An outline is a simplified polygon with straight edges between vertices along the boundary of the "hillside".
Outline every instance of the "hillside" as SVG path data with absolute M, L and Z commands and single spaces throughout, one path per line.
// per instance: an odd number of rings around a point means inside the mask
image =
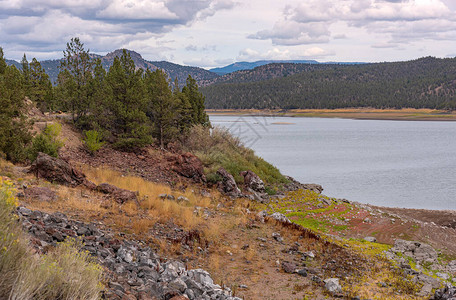
M 286 186 L 279 195 L 265 196 L 264 203 L 243 196 L 234 198 L 224 194 L 215 187 L 193 182 L 168 166 L 171 157 L 180 154 L 165 152 L 151 146 L 140 153 L 127 153 L 106 149 L 93 157 L 83 149 L 80 133 L 75 127 L 52 116 L 45 116 L 46 123 L 60 122 L 64 128 L 60 138 L 65 137 L 65 146 L 60 154 L 78 170 L 68 165 L 72 178 L 82 179 L 83 183 L 65 182 L 66 176 L 59 172 L 49 172 L 45 162 L 59 162 L 54 167 L 69 163 L 51 158 L 37 161 L 31 169 L 15 166 L 0 159 L 0 175 L 11 183 L 1 185 L 3 195 L 19 195 L 17 214 L 21 219 L 23 245 L 46 258 L 61 241 L 77 237 L 84 243 L 82 247 L 97 265 L 92 267 L 105 275 L 104 285 L 96 285 L 108 299 L 210 299 L 204 295 L 213 295 L 215 299 L 426 299 L 445 290 L 438 290 L 442 284 L 453 284 L 448 274 L 455 274 L 456 261 L 450 261 L 455 253 L 453 213 L 379 208 L 328 197 L 296 182 Z M 86 277 L 78 276 L 71 282 L 78 285 Z M 58 260 L 65 263 L 73 257 L 67 255 Z M 248 181 L 238 187 L 248 191 Z M 167 185 L 168 178 L 178 184 Z M 419 242 L 404 241 L 403 236 Z M 125 193 L 133 198 L 124 200 Z M 11 193 L 12 184 L 18 189 Z M 95 286 L 97 277 L 90 282 Z
M 365 64 L 359 65 L 328 65 L 318 70 L 315 66 L 299 74 L 266 80 L 254 81 L 255 73 L 234 74 L 226 83 L 215 84 L 200 89 L 206 97 L 206 107 L 221 109 L 225 108 L 236 109 L 255 108 L 259 109 L 268 108 L 282 108 L 286 109 L 301 108 L 334 108 L 357 107 L 392 108 L 410 107 L 415 108 L 429 108 L 456 109 L 456 58 L 439 59 L 431 57 L 427 57 L 416 60 L 403 62 Z
M 241 83 L 261 81 L 276 78 L 285 77 L 304 72 L 329 69 L 335 66 L 330 64 L 298 63 L 271 63 L 259 66 L 253 69 L 241 70 L 208 80 L 202 81 L 200 82 L 200 86 L 208 86 L 213 84 L 232 83 Z
M 211 80 L 217 77 L 219 75 L 198 67 L 184 66 L 164 61 L 148 61 L 142 58 L 140 54 L 134 51 L 128 50 L 126 51 L 130 54 L 137 68 L 141 68 L 145 70 L 148 68 L 153 71 L 159 68 L 165 71 L 173 81 L 177 76 L 181 89 L 185 84 L 186 78 L 190 75 L 198 81 L 207 80 Z M 56 59 L 57 60 L 45 60 L 40 62 L 44 70 L 49 76 L 52 83 L 55 84 L 59 72 L 60 60 Z M 100 58 L 103 66 L 107 71 L 112 64 L 115 57 L 120 57 L 122 54 L 122 49 L 118 49 L 103 56 L 91 54 L 91 58 Z M 19 62 L 12 60 L 6 60 L 8 65 L 15 65 L 18 69 L 22 68 Z

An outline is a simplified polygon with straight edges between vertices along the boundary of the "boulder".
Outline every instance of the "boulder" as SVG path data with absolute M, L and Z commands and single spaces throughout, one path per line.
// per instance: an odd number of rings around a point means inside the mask
M 342 293 L 342 289 L 339 283 L 339 279 L 337 278 L 330 278 L 325 280 L 324 281 L 326 290 L 332 294 L 333 295 L 338 295 Z
M 320 193 L 323 191 L 323 187 L 321 185 L 315 184 L 303 184 L 299 182 L 293 178 L 289 176 L 286 176 L 289 182 L 284 186 L 284 189 L 288 191 L 292 191 L 300 189 L 303 189 L 315 191 L 315 192 Z
M 33 200 L 42 201 L 52 202 L 56 200 L 57 196 L 55 192 L 50 189 L 46 187 L 28 187 L 24 192 L 26 198 Z
M 119 188 L 113 185 L 107 183 L 103 183 L 97 186 L 97 190 L 103 193 L 107 194 L 120 204 L 124 203 L 128 201 L 137 201 L 138 199 L 138 193 L 124 189 Z
M 282 262 L 282 270 L 283 268 L 284 272 L 289 273 L 295 273 L 296 270 L 297 272 L 297 268 L 295 264 L 288 262 Z
M 374 243 L 375 242 L 378 240 L 374 237 L 368 236 L 364 238 L 365 241 Z
M 244 183 L 245 187 L 249 189 L 249 188 L 256 192 L 263 193 L 264 193 L 265 189 L 265 187 L 264 183 L 259 176 L 252 171 L 249 170 L 240 172 L 240 175 L 244 177 Z
M 85 185 L 89 187 L 93 187 L 93 183 L 89 182 L 86 178 L 84 174 L 78 170 L 74 168 L 67 162 L 61 159 L 52 157 L 44 153 L 40 152 L 35 160 L 31 166 L 29 171 L 35 174 L 39 178 L 43 178 L 49 181 L 73 187 L 80 185 Z
M 400 239 L 396 239 L 394 246 L 391 250 L 393 252 L 399 252 L 407 256 L 414 258 L 418 262 L 423 262 L 432 263 L 437 261 L 438 255 L 437 253 L 430 245 L 419 242 L 413 241 L 408 241 Z
M 206 178 L 204 174 L 204 168 L 202 163 L 200 159 L 191 153 L 187 152 L 179 155 L 173 155 L 168 158 L 172 165 L 172 170 L 182 176 L 193 179 L 196 182 L 206 182 Z
M 274 213 L 270 216 L 277 221 L 283 223 L 291 223 L 291 222 L 284 214 L 277 212 Z
M 241 192 L 236 183 L 234 177 L 223 168 L 219 168 L 221 169 L 218 169 L 217 174 L 221 176 L 222 180 L 218 183 L 218 189 L 223 193 L 229 196 L 233 197 L 237 197 L 241 196 Z
M 434 296 L 430 299 L 437 300 L 452 300 L 456 299 L 456 287 L 449 285 L 441 289 L 436 290 Z

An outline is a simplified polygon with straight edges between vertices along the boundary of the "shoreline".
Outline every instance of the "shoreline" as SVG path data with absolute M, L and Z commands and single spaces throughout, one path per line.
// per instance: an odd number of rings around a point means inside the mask
M 246 109 L 206 109 L 207 115 L 232 116 L 251 116 L 274 117 L 296 117 L 319 118 L 336 118 L 360 120 L 378 120 L 401 121 L 456 121 L 456 112 L 451 112 L 443 110 L 421 109 L 387 109 L 357 108 L 348 108 L 344 109 L 314 109 L 268 110 Z

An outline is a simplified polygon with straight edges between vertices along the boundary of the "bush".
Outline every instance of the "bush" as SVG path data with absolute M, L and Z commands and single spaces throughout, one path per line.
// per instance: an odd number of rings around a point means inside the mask
M 217 184 L 220 180 L 221 182 L 222 178 L 219 174 L 215 173 L 210 173 L 206 175 L 207 183 L 209 184 L 213 184 L 211 185 Z
M 278 169 L 261 158 L 255 155 L 253 150 L 248 148 L 243 145 L 239 138 L 235 137 L 226 129 L 218 127 L 212 129 L 199 125 L 197 125 L 191 128 L 184 142 L 184 149 L 193 153 L 202 161 L 207 175 L 209 176 L 209 180 L 216 179 L 213 175 L 220 167 L 225 168 L 235 179 L 239 183 L 243 182 L 243 178 L 239 173 L 246 170 L 250 170 L 257 174 L 266 184 L 275 185 L 282 183 L 286 183 L 287 179 L 282 175 Z
M 276 195 L 277 193 L 277 191 L 275 189 L 268 186 L 265 187 L 265 192 L 269 195 Z
M 101 137 L 98 131 L 94 130 L 89 130 L 84 132 L 85 137 L 84 138 L 84 143 L 88 150 L 92 155 L 100 149 L 106 143 L 101 141 Z
M 0 299 L 37 299 L 41 300 L 62 299 L 74 300 L 79 299 L 94 300 L 100 298 L 100 294 L 103 287 L 100 282 L 102 274 L 102 268 L 94 263 L 88 253 L 80 251 L 82 245 L 80 241 L 68 239 L 64 242 L 59 244 L 54 250 L 43 256 L 37 256 L 29 249 L 26 235 L 22 230 L 16 216 L 11 212 L 17 207 L 17 200 L 14 196 L 15 191 L 11 182 L 0 179 Z
M 57 138 L 61 131 L 61 126 L 58 122 L 53 124 L 47 125 L 43 132 L 34 137 L 31 145 L 28 149 L 28 156 L 31 161 L 35 160 L 39 152 L 42 152 L 54 157 L 58 157 L 58 152 L 60 148 L 65 144 Z

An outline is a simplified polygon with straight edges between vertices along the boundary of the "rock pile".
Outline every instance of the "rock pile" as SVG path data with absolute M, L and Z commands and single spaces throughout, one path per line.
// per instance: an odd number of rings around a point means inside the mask
M 179 261 L 162 261 L 152 249 L 136 241 L 128 240 L 119 241 L 107 230 L 103 230 L 96 224 L 87 224 L 69 219 L 62 213 L 49 214 L 38 211 L 33 211 L 24 207 L 19 207 L 17 211 L 21 219 L 24 228 L 32 235 L 31 243 L 37 251 L 44 252 L 52 246 L 68 237 L 81 238 L 84 243 L 84 249 L 98 259 L 99 263 L 105 267 L 110 278 L 109 283 L 104 295 L 104 299 L 140 299 L 144 300 L 161 299 L 216 299 L 237 300 L 241 298 L 232 297 L 230 289 L 222 287 L 214 283 L 209 273 L 201 269 L 187 270 L 183 262 Z
M 413 281 L 421 283 L 423 285 L 421 290 L 418 294 L 418 296 L 428 296 L 432 291 L 434 289 L 441 287 L 441 283 L 449 278 L 449 275 L 443 272 L 452 273 L 452 267 L 455 263 L 455 261 L 450 262 L 446 267 L 438 262 L 438 254 L 430 245 L 415 241 L 408 241 L 400 239 L 397 239 L 393 247 L 389 250 L 385 252 L 387 258 L 393 260 L 397 261 L 404 274 L 413 276 Z M 448 294 L 454 295 L 456 300 L 455 288 L 448 287 L 437 291 L 433 299 L 452 299 L 452 296 L 445 298 Z M 429 265 L 431 269 L 442 271 L 435 273 L 440 279 L 427 275 L 419 271 L 422 265 Z M 417 266 L 414 270 L 408 262 L 407 258 L 410 258 L 416 262 Z

